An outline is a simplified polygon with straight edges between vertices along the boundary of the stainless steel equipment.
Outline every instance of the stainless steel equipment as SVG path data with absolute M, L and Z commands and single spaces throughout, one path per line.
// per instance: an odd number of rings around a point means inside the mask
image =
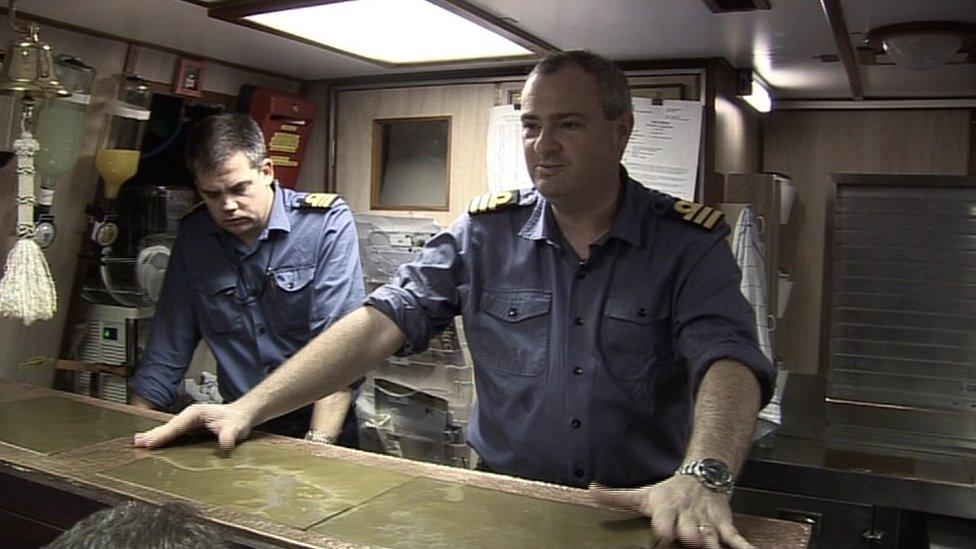
M 468 418 L 475 398 L 472 362 L 460 323 L 455 321 L 440 335 L 432 339 L 428 351 L 407 357 L 390 357 L 369 373 L 357 401 L 357 415 L 360 425 L 360 444 L 363 449 L 414 459 L 463 467 L 474 467 L 476 457 L 464 441 Z M 398 266 L 413 259 L 421 247 L 440 230 L 431 219 L 397 217 L 357 214 L 355 216 L 367 291 L 391 281 Z
M 100 255 L 97 271 L 90 273 L 84 288 L 83 297 L 89 302 L 114 304 L 131 307 L 150 307 L 158 298 L 159 287 L 168 261 L 168 256 L 181 218 L 191 208 L 194 198 L 194 191 L 184 187 L 152 186 L 123 186 L 116 201 L 120 213 L 118 219 L 118 234 L 111 246 L 103 249 Z
M 77 325 L 72 335 L 71 350 L 72 357 L 86 362 L 111 365 L 136 364 L 147 342 L 152 313 L 151 308 L 138 308 L 96 303 L 83 303 L 80 317 L 84 320 L 82 324 Z M 106 373 L 100 373 L 99 398 L 123 403 L 127 402 L 127 390 L 124 378 Z M 73 392 L 88 395 L 91 383 L 91 373 L 75 372 L 73 382 Z

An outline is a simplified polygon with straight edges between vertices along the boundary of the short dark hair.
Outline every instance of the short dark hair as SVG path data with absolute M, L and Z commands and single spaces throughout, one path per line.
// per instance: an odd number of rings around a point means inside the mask
M 253 169 L 259 169 L 267 154 L 264 136 L 256 122 L 245 113 L 229 113 L 209 116 L 200 120 L 191 128 L 185 144 L 185 160 L 188 167 L 195 177 L 202 173 L 208 173 L 217 170 L 231 157 L 240 152 L 244 153 Z
M 81 520 L 45 547 L 49 549 L 111 549 L 123 547 L 137 547 L 149 549 L 215 549 L 227 547 L 222 540 L 221 532 L 215 527 L 204 522 L 193 514 L 191 508 L 183 504 L 169 503 L 160 507 L 136 501 L 128 501 L 113 507 L 102 509 Z
M 630 88 L 625 74 L 610 60 L 585 50 L 569 50 L 550 53 L 535 65 L 529 76 L 538 75 L 548 75 L 558 71 L 568 65 L 574 64 L 596 78 L 601 105 L 606 120 L 612 120 L 632 110 L 632 102 Z

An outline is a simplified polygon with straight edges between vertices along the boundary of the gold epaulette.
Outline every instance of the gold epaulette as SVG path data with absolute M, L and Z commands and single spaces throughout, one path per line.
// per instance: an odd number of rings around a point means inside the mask
M 333 193 L 309 193 L 299 200 L 298 207 L 303 208 L 330 209 L 340 195 Z
M 205 207 L 205 202 L 199 202 L 194 204 L 190 209 L 179 218 L 180 221 L 199 211 Z
M 468 214 L 473 215 L 502 211 L 519 204 L 519 190 L 509 190 L 495 193 L 485 193 L 479 196 L 472 198 L 468 206 Z
M 712 230 L 724 216 L 724 213 L 717 209 L 701 204 L 680 200 L 674 202 L 673 207 L 677 218 L 689 222 L 707 230 Z

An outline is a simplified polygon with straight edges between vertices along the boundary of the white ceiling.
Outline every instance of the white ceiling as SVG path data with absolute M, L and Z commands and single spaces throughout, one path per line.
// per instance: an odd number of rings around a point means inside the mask
M 585 48 L 619 61 L 722 57 L 738 68 L 753 67 L 773 86 L 773 96 L 778 99 L 850 99 L 851 91 L 841 62 L 823 62 L 816 56 L 839 53 L 819 0 L 770 0 L 771 10 L 742 13 L 714 14 L 699 0 L 468 0 L 479 7 L 560 48 Z M 342 55 L 208 17 L 206 6 L 185 0 L 19 0 L 19 11 L 122 37 L 305 80 L 318 80 L 410 72 L 404 69 L 388 69 Z M 867 99 L 976 97 L 976 63 L 947 65 L 930 71 L 915 72 L 892 65 L 860 66 L 864 94 Z M 925 20 L 952 20 L 976 24 L 976 0 L 840 0 L 853 44 L 860 45 L 866 30 L 890 23 Z M 447 69 L 482 67 L 486 64 L 467 64 L 441 67 Z

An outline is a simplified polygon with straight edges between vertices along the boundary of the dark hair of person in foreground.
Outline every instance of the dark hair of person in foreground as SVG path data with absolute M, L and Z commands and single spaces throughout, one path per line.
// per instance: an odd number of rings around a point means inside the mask
M 160 506 L 133 501 L 127 501 L 116 506 L 100 510 L 79 521 L 48 545 L 47 549 L 125 549 L 129 548 L 150 549 L 210 549 L 225 548 L 220 531 L 194 515 L 191 508 L 182 504 L 170 503 Z

